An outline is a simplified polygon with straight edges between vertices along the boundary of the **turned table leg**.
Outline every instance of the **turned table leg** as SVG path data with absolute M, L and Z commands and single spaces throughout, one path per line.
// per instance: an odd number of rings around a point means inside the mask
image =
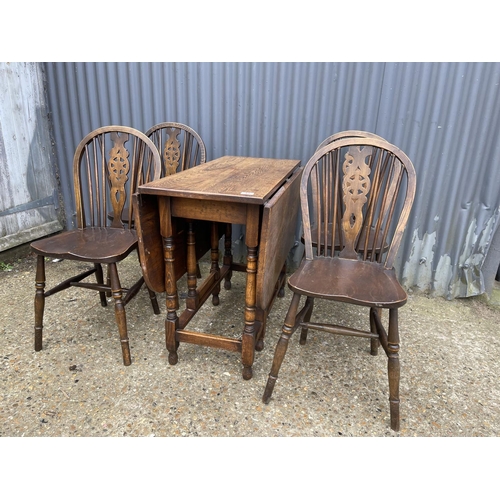
M 242 339 L 242 349 L 243 377 L 246 381 L 253 377 L 252 368 L 254 358 L 255 337 L 256 333 L 255 328 L 256 306 L 256 285 L 257 263 L 257 247 L 248 248 L 246 276 L 245 309 L 244 315 L 245 323 Z
M 166 346 L 169 352 L 169 356 L 168 360 L 171 365 L 175 365 L 178 361 L 178 357 L 177 353 L 178 343 L 176 339 L 176 331 L 178 327 L 178 320 L 177 311 L 179 304 L 175 275 L 174 260 L 174 238 L 171 236 L 164 239 L 165 271 L 166 303 L 167 314 L 165 322 Z
M 259 207 L 255 205 L 248 207 L 246 230 L 247 260 L 246 277 L 245 304 L 245 309 L 244 316 L 245 324 L 242 339 L 242 349 L 243 379 L 248 380 L 253 377 L 252 366 L 254 361 L 255 349 L 256 327 L 255 323 L 256 315 L 256 291 L 258 256 L 259 230 Z

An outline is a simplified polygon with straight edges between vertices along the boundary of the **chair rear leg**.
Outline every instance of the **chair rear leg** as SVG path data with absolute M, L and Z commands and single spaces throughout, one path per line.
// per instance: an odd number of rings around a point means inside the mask
M 399 392 L 400 372 L 399 349 L 398 313 L 398 309 L 390 309 L 389 312 L 388 349 L 388 367 L 389 391 L 391 429 L 398 432 L 400 429 L 400 407 Z
M 155 292 L 152 290 L 146 285 L 152 305 L 155 316 L 156 315 L 160 314 L 161 311 L 160 310 Z
M 106 297 L 107 297 L 111 298 L 112 294 L 111 293 L 111 279 L 109 276 L 109 263 L 106 267 L 106 284 L 109 288 L 109 291 L 106 292 Z
M 129 366 L 131 363 L 131 359 L 126 320 L 125 307 L 124 307 L 122 290 L 118 274 L 116 263 L 112 263 L 108 266 L 111 285 L 111 292 L 115 302 L 115 315 L 120 337 L 122 350 L 123 362 L 125 366 Z
M 106 285 L 110 288 L 111 288 L 110 272 L 109 268 L 109 264 L 108 263 L 107 268 Z M 112 297 L 111 289 L 109 289 L 110 290 L 106 292 L 106 296 L 110 298 Z
M 146 283 L 146 288 L 147 288 L 152 305 L 154 313 L 156 315 L 160 314 L 160 311 L 156 295 L 154 291 L 149 288 Z M 138 252 L 137 254 L 139 259 L 139 264 L 140 262 L 140 256 Z
M 281 272 L 285 277 L 278 291 L 277 297 L 282 298 L 285 296 L 285 292 L 286 274 L 287 270 L 286 261 L 285 264 L 284 264 Z
M 96 262 L 95 267 L 96 279 L 98 284 L 103 285 L 104 283 L 102 265 Z M 101 304 L 101 306 L 106 307 L 107 305 L 106 292 L 99 292 Z
M 42 342 L 43 320 L 45 301 L 45 295 L 44 291 L 45 287 L 45 259 L 43 255 L 37 255 L 37 266 L 36 270 L 35 293 L 34 307 L 35 311 L 34 346 L 36 352 L 42 350 Z
M 263 401 L 266 405 L 271 397 L 278 375 L 278 373 L 287 350 L 289 340 L 294 330 L 296 317 L 300 300 L 300 294 L 294 293 L 290 306 L 288 310 L 282 330 L 281 336 L 276 346 L 275 353 L 271 369 L 265 389 L 263 397 Z
M 306 302 L 306 307 L 309 303 L 310 304 L 310 308 L 306 314 L 304 318 L 304 322 L 309 322 L 311 318 L 314 305 L 314 298 L 310 297 L 307 297 Z M 308 328 L 303 327 L 301 330 L 300 341 L 299 340 L 300 345 L 305 345 L 307 340 Z
M 371 308 L 370 313 L 370 331 L 373 333 L 378 333 L 376 327 L 375 321 L 373 319 L 371 314 L 376 313 L 380 319 L 381 321 L 382 317 L 382 308 Z M 378 350 L 380 343 L 379 339 L 371 339 L 371 345 L 370 354 L 374 356 L 378 355 Z
M 219 249 L 218 230 L 218 226 L 216 222 L 212 222 L 211 229 L 211 268 L 210 272 L 215 274 L 217 279 L 220 273 L 219 264 Z M 219 305 L 220 300 L 219 295 L 221 288 L 220 283 L 213 289 L 212 296 L 212 304 L 215 306 Z

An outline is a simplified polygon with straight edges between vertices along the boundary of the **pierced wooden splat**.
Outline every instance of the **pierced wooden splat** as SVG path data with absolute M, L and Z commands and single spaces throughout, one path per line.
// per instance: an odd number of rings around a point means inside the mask
M 166 176 L 175 174 L 178 168 L 180 159 L 180 143 L 178 137 L 181 131 L 180 129 L 170 128 L 166 130 L 168 136 L 165 144 L 163 154 L 166 171 Z
M 361 230 L 363 221 L 363 206 L 367 201 L 367 197 L 370 187 L 370 180 L 369 176 L 371 171 L 370 164 L 372 152 L 372 147 L 367 147 L 351 146 L 345 156 L 345 160 L 343 164 L 343 179 L 342 186 L 345 209 L 342 221 L 342 227 L 345 240 L 345 246 L 340 255 L 342 257 L 352 259 L 357 259 L 357 253 L 355 249 L 355 244 Z
M 109 152 L 108 172 L 111 185 L 110 192 L 110 198 L 113 209 L 113 219 L 111 227 L 124 228 L 123 224 L 121 220 L 121 216 L 126 200 L 126 196 L 125 185 L 128 179 L 128 175 L 130 168 L 130 164 L 128 159 L 129 153 L 124 145 L 129 139 L 129 135 L 124 133 L 120 134 L 113 132 L 110 136 L 113 142 L 113 146 Z

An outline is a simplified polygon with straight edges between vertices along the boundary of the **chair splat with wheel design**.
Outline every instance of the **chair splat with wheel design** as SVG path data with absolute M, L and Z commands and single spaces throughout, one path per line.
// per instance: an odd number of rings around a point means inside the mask
M 164 122 L 153 126 L 146 133 L 156 146 L 161 156 L 162 162 L 162 177 L 176 174 L 205 163 L 207 158 L 205 145 L 200 135 L 192 128 L 184 124 L 176 122 Z M 212 257 L 212 270 L 218 267 L 219 253 L 218 249 L 220 232 L 219 224 L 212 224 L 213 228 L 206 228 L 207 224 L 202 221 L 188 221 L 185 228 L 182 221 L 178 221 L 178 232 L 186 232 L 187 244 L 194 245 L 196 239 L 200 239 L 202 232 L 209 239 Z M 232 224 L 226 224 L 224 230 L 225 245 L 224 264 L 231 267 L 232 259 L 231 239 L 232 235 Z M 231 273 L 228 273 L 224 281 L 225 289 L 231 289 Z M 220 290 L 216 290 L 213 295 L 212 302 L 215 306 L 219 304 L 219 294 Z M 197 263 L 197 277 L 201 278 L 200 268 Z M 203 244 L 198 244 L 198 250 L 202 250 Z M 188 280 L 193 282 L 193 277 L 188 275 Z
M 125 227 L 124 220 L 133 221 L 133 206 L 131 197 L 139 185 L 159 178 L 161 167 L 160 157 L 153 143 L 140 131 L 125 126 L 109 126 L 97 129 L 87 135 L 76 148 L 73 164 L 74 190 L 76 205 L 77 229 L 63 232 L 31 243 L 31 247 L 37 257 L 35 308 L 35 351 L 42 350 L 43 317 L 46 297 L 73 286 L 91 289 L 99 292 L 101 305 L 107 306 L 107 295 L 114 298 L 116 322 L 118 326 L 124 365 L 131 365 L 131 359 L 126 321 L 125 306 L 139 291 L 144 283 L 143 275 L 129 288 L 123 288 L 119 277 L 117 264 L 139 247 L 135 230 L 130 227 Z M 92 268 L 45 291 L 45 257 L 93 263 Z M 160 313 L 156 297 L 153 291 L 148 289 L 154 313 Z M 107 266 L 108 283 L 104 283 L 103 265 Z M 96 278 L 96 282 L 83 281 L 93 274 Z
M 273 362 L 263 397 L 265 403 L 269 402 L 287 349 L 289 338 L 297 328 L 301 327 L 300 343 L 305 345 L 309 329 L 336 334 L 369 338 L 371 342 L 371 354 L 377 354 L 379 344 L 383 347 L 388 359 L 389 391 L 391 429 L 398 431 L 400 427 L 399 402 L 399 384 L 400 374 L 399 351 L 398 309 L 406 303 L 407 297 L 396 276 L 394 262 L 415 196 L 416 182 L 415 170 L 408 156 L 395 146 L 380 138 L 349 136 L 326 144 L 314 154 L 305 167 L 301 182 L 300 195 L 305 246 L 305 256 L 296 272 L 290 276 L 288 283 L 293 295 L 276 349 Z M 369 329 L 362 330 L 336 325 L 311 321 L 315 299 L 344 302 L 369 308 Z M 388 331 L 381 321 L 381 311 L 384 307 L 389 310 Z M 306 297 L 303 306 L 299 309 L 301 297 Z
M 341 238 L 342 236 L 340 231 L 336 233 L 335 237 L 332 241 L 332 224 L 331 222 L 325 227 L 320 228 L 316 227 L 312 228 L 311 237 L 311 243 L 315 248 L 319 241 L 334 242 L 335 249 L 339 250 L 342 243 Z M 317 151 L 329 144 L 338 140 L 348 138 L 360 138 L 364 137 L 377 139 L 385 141 L 382 137 L 370 132 L 355 130 L 347 130 L 332 135 L 325 139 L 316 149 Z M 364 250 L 363 246 L 365 239 L 366 233 L 368 233 L 369 243 L 369 247 L 375 247 L 377 252 L 383 247 L 387 250 L 387 243 L 381 240 L 381 235 L 378 235 L 378 240 L 374 242 L 375 234 L 375 228 L 371 227 L 370 228 L 365 225 L 360 236 L 360 251 Z M 316 198 L 315 191 L 318 182 L 311 182 L 312 198 Z M 338 215 L 342 210 L 342 200 L 340 196 L 338 199 Z M 328 233 L 325 239 L 321 234 L 325 229 Z M 311 211 L 314 212 L 315 207 L 311 205 Z M 304 243 L 304 237 L 302 236 L 302 243 Z M 311 175 L 315 176 L 314 170 Z M 311 219 L 315 220 L 314 214 Z M 318 235 L 319 228 L 319 237 Z

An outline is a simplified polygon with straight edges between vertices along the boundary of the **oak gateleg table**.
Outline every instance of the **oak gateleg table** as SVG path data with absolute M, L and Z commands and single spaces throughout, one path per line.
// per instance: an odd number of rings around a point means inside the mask
M 243 379 L 251 379 L 254 351 L 263 349 L 267 316 L 277 295 L 282 294 L 286 275 L 286 258 L 294 243 L 299 204 L 299 188 L 302 169 L 298 160 L 224 156 L 191 169 L 140 186 L 134 197 L 136 225 L 141 263 L 145 281 L 152 290 L 159 293 L 166 292 L 166 306 L 165 335 L 170 364 L 177 364 L 179 343 L 186 342 L 241 353 Z M 244 323 L 241 338 L 237 339 L 214 334 L 189 331 L 186 327 L 210 295 L 215 306 L 219 303 L 218 297 L 222 279 L 229 290 L 232 271 L 246 272 Z M 230 233 L 225 232 L 233 224 L 245 224 L 246 264 L 234 263 L 232 258 Z M 211 253 L 211 270 L 198 286 L 197 262 L 209 249 Z M 188 289 L 185 310 L 178 316 L 179 302 L 176 282 L 186 273 Z M 219 265 L 219 240 L 224 235 L 226 239 L 222 266 Z

